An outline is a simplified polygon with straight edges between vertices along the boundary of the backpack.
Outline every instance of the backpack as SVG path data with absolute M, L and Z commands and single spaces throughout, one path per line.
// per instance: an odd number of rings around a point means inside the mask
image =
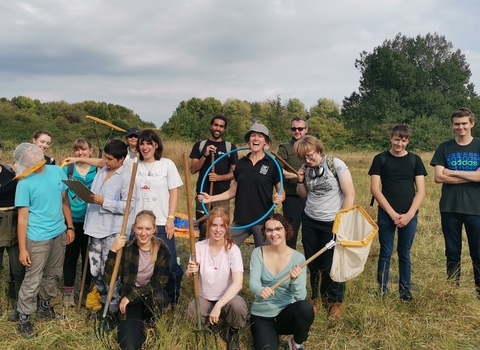
M 384 167 L 385 164 L 387 159 L 387 152 L 389 152 L 390 151 L 385 151 L 381 153 L 380 156 L 381 167 Z M 416 164 L 416 158 L 414 154 L 410 152 L 408 152 L 407 156 L 409 157 L 412 165 L 415 170 Z M 373 206 L 375 199 L 373 195 L 372 196 L 370 203 L 370 206 Z
M 14 175 L 15 175 L 15 171 L 14 170 L 10 165 L 6 164 L 1 164 L 1 166 L 7 170 Z
M 338 181 L 339 181 L 338 176 L 336 169 L 334 165 L 334 158 L 333 156 L 325 155 L 326 159 L 326 162 L 329 169 L 333 174 L 337 180 Z
M 199 146 L 200 154 L 204 154 L 204 151 L 207 140 L 202 140 Z M 232 150 L 232 146 L 231 142 L 227 141 L 225 141 L 226 149 L 227 153 L 231 151 Z M 230 158 L 230 153 L 228 156 L 229 160 Z

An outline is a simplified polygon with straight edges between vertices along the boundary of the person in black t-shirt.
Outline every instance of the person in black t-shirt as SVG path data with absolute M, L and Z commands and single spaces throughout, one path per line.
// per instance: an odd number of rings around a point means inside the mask
M 393 127 L 390 139 L 391 147 L 389 151 L 376 155 L 373 160 L 369 173 L 371 177 L 371 193 L 379 204 L 378 215 L 380 250 L 377 273 L 377 280 L 381 294 L 386 294 L 388 290 L 388 285 L 391 256 L 393 252 L 395 231 L 398 231 L 398 240 L 397 249 L 399 264 L 399 291 L 401 300 L 408 301 L 413 299 L 411 292 L 411 268 L 410 251 L 416 231 L 418 215 L 418 210 L 426 194 L 425 187 L 425 177 L 427 173 L 420 157 L 406 150 L 411 137 L 411 129 L 407 125 L 399 124 Z
M 206 140 L 196 142 L 191 151 L 190 155 L 191 161 L 190 170 L 191 174 L 199 173 L 196 187 L 197 195 L 202 191 L 209 192 L 211 183 L 213 183 L 213 189 L 212 194 L 214 195 L 222 193 L 226 191 L 230 188 L 230 184 L 234 177 L 233 174 L 238 158 L 238 153 L 234 152 L 224 158 L 215 164 L 214 171 L 211 171 L 204 183 L 203 189 L 200 188 L 203 179 L 207 170 L 212 163 L 211 158 L 212 153 L 215 160 L 231 150 L 235 150 L 236 146 L 227 141 L 223 140 L 223 135 L 227 126 L 227 119 L 221 115 L 215 115 L 210 122 L 210 137 Z M 196 208 L 196 219 L 198 220 L 204 216 L 203 208 L 197 199 Z M 212 207 L 216 207 L 220 206 L 226 208 L 229 212 L 229 200 L 223 200 L 212 203 Z M 200 226 L 200 234 L 199 240 L 204 240 L 206 237 L 206 228 L 204 222 Z
M 234 226 L 245 226 L 251 224 L 261 218 L 271 207 L 273 203 L 278 204 L 282 203 L 285 198 L 285 190 L 278 194 L 280 186 L 280 174 L 273 160 L 265 154 L 264 150 L 268 149 L 271 144 L 268 128 L 261 124 L 254 124 L 246 134 L 244 138 L 251 150 L 246 156 L 241 158 L 238 162 L 234 172 L 234 176 L 235 180 L 227 191 L 217 195 L 211 196 L 205 192 L 201 192 L 198 198 L 206 203 L 222 200 L 228 200 L 235 197 Z M 270 243 L 263 239 L 261 230 L 263 221 L 247 228 L 234 230 L 231 234 L 236 244 L 240 246 L 246 238 L 253 234 L 254 238 L 255 246 L 267 245 Z M 277 191 L 273 197 L 274 188 Z

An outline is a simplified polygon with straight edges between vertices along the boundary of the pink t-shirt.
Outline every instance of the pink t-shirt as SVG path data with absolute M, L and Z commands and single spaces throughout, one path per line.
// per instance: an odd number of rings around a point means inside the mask
M 223 248 L 218 254 L 214 256 L 210 253 L 209 244 L 209 239 L 195 243 L 197 261 L 200 265 L 199 273 L 200 275 L 199 281 L 200 291 L 200 295 L 204 298 L 211 301 L 219 300 L 224 294 L 232 282 L 232 272 L 244 272 L 243 263 L 240 249 L 234 244 L 228 252 Z
M 138 271 L 135 286 L 139 287 L 143 286 L 150 282 L 150 280 L 153 274 L 154 267 L 154 263 L 151 262 L 152 256 L 151 251 L 145 251 L 139 248 L 139 256 Z

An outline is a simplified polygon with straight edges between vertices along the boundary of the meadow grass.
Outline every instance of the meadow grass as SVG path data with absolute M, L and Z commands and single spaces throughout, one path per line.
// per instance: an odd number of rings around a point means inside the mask
M 480 349 L 480 343 L 480 303 L 475 294 L 471 261 L 468 254 L 468 247 L 465 237 L 462 267 L 461 287 L 457 287 L 446 280 L 444 249 L 438 206 L 441 186 L 433 182 L 433 168 L 428 166 L 433 153 L 420 153 L 429 174 L 426 179 L 427 195 L 420 209 L 417 233 L 412 250 L 412 291 L 414 299 L 411 303 L 400 302 L 398 291 L 398 260 L 396 256 L 392 257 L 389 295 L 382 299 L 377 296 L 376 271 L 379 250 L 378 239 L 375 238 L 363 274 L 347 282 L 343 313 L 341 318 L 335 321 L 328 320 L 324 312 L 317 313 L 305 349 Z M 5 287 L 0 294 L 4 312 L 0 319 L 0 349 L 99 349 L 106 346 L 117 349 L 113 332 L 101 342 L 96 338 L 93 321 L 86 321 L 87 312 L 61 308 L 61 280 L 58 285 L 59 295 L 55 301 L 56 310 L 66 312 L 67 318 L 61 321 L 35 322 L 34 326 L 39 335 L 36 339 L 24 340 L 16 331 L 17 324 L 7 322 L 6 318 L 12 307 L 12 302 L 7 299 Z M 144 349 L 185 349 L 188 343 L 194 339 L 192 332 L 197 327 L 186 318 L 187 305 L 193 298 L 193 284 L 184 278 L 180 302 L 174 310 L 168 310 L 158 322 L 155 329 L 150 329 Z M 356 190 L 356 204 L 362 205 L 372 217 L 376 218 L 376 207 L 369 207 L 370 197 L 368 172 L 374 153 L 352 152 L 326 152 L 344 160 L 351 170 Z M 165 144 L 164 156 L 173 160 L 184 178 L 182 154 L 191 150 L 192 144 L 171 141 Z M 249 259 L 253 246 L 244 244 L 241 246 L 245 269 L 244 287 L 241 294 L 250 306 L 254 296 L 248 289 Z M 177 242 L 178 255 L 181 259 L 181 265 L 185 268 L 189 255 L 189 244 L 187 239 L 179 238 Z M 241 349 L 252 349 L 251 335 L 247 325 L 241 332 Z M 178 212 L 187 213 L 186 190 L 181 187 Z M 62 158 L 70 154 L 69 150 L 56 150 L 53 154 L 59 163 Z M 8 268 L 4 268 L 0 274 L 2 285 L 6 286 Z M 288 349 L 286 337 L 281 337 L 281 349 Z M 190 176 L 193 195 L 197 176 Z M 225 342 L 219 337 L 219 349 L 225 349 Z M 300 241 L 299 251 L 304 252 Z M 9 265 L 5 256 L 4 265 Z

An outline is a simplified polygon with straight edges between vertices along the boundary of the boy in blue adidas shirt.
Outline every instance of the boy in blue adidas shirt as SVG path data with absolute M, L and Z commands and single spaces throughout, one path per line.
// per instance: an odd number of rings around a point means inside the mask
M 26 267 L 25 276 L 18 294 L 17 309 L 19 313 L 19 333 L 26 338 L 37 336 L 30 321 L 30 315 L 37 310 L 37 320 L 49 320 L 63 318 L 64 316 L 55 312 L 50 304 L 50 300 L 56 297 L 56 279 L 61 277 L 63 268 L 66 244 L 72 243 L 75 237 L 70 207 L 66 191 L 68 187 L 60 180 L 67 180 L 66 176 L 60 167 L 49 165 L 43 165 L 22 180 L 18 182 L 15 200 L 15 205 L 18 211 L 18 224 L 19 262 Z M 43 159 L 43 153 L 39 147 L 33 144 L 23 143 L 15 149 L 14 158 L 20 175 L 37 164 Z M 37 307 L 37 295 L 40 299 Z

